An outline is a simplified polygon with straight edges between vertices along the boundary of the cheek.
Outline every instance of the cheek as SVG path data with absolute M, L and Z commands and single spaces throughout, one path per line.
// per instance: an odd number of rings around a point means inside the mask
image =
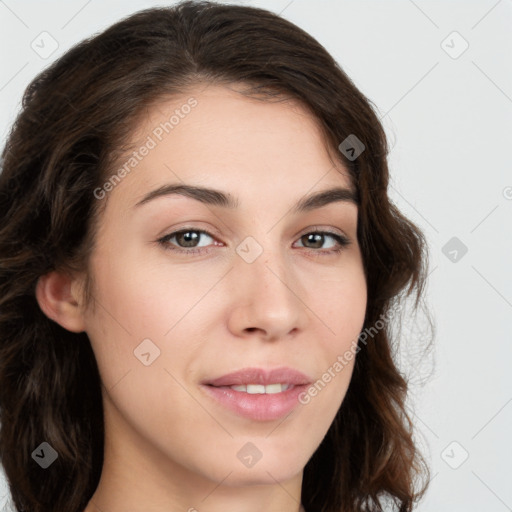
M 365 276 L 361 266 L 354 265 L 341 270 L 338 277 L 331 276 L 328 280 L 317 280 L 316 291 L 310 298 L 311 308 L 326 327 L 323 339 L 329 352 L 333 350 L 342 350 L 357 338 L 363 327 L 367 303 L 367 293 Z
M 150 366 L 175 368 L 185 364 L 193 355 L 198 343 L 191 343 L 191 337 L 198 337 L 196 332 L 200 327 L 200 318 L 203 323 L 211 312 L 211 304 L 205 295 L 223 275 L 216 272 L 198 274 L 175 267 L 144 264 L 143 259 L 136 261 L 126 254 L 116 261 L 104 257 L 93 260 L 92 271 L 95 277 L 94 309 L 86 312 L 86 330 L 92 345 L 105 386 L 114 385 L 126 372 L 143 367 L 142 354 L 151 353 L 145 357 L 156 362 Z
M 324 334 L 315 339 L 321 348 L 317 352 L 319 359 L 318 363 L 319 373 L 315 386 L 304 398 L 304 403 L 315 400 L 323 413 L 333 418 L 342 401 L 349 386 L 358 350 L 358 339 L 364 325 L 367 302 L 367 293 L 365 277 L 361 267 L 354 267 L 352 271 L 346 273 L 343 277 L 322 286 L 317 294 L 311 300 L 311 309 L 315 308 L 315 312 L 325 328 L 321 330 Z M 322 400 L 314 398 L 320 394 L 324 396 Z
M 144 257 L 126 254 L 116 260 L 105 258 L 97 259 L 93 270 L 96 284 L 94 293 L 98 308 L 95 313 L 100 313 L 102 317 L 101 321 L 112 327 L 114 323 L 119 327 L 124 328 L 124 333 L 139 337 L 162 336 L 169 331 L 179 318 L 183 317 L 211 284 L 195 277 L 192 272 L 183 270 L 177 266 L 172 267 L 161 264 L 149 264 Z M 210 281 L 215 281 L 214 276 L 210 276 Z M 91 315 L 91 320 L 95 321 Z

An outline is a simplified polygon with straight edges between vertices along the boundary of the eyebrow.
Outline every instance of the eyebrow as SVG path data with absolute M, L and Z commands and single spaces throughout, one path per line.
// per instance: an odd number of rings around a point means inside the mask
M 147 203 L 157 198 L 176 194 L 189 197 L 208 205 L 216 206 L 233 210 L 239 207 L 238 199 L 228 193 L 223 192 L 219 190 L 209 188 L 184 184 L 169 184 L 160 187 L 150 192 L 134 205 L 137 207 Z M 327 205 L 336 202 L 350 202 L 356 205 L 360 204 L 357 193 L 350 189 L 342 187 L 336 187 L 324 190 L 303 198 L 296 203 L 293 208 L 293 213 L 304 213 Z

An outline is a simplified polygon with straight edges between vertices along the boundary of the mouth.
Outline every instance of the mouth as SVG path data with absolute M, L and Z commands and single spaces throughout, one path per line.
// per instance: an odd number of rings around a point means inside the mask
M 231 389 L 235 391 L 242 392 L 250 394 L 275 394 L 284 392 L 295 386 L 289 383 L 275 383 L 273 384 L 264 385 L 262 384 L 255 384 L 224 386 L 215 386 L 213 387 L 227 388 Z
M 267 370 L 259 368 L 246 368 L 211 380 L 201 382 L 201 387 L 208 397 L 213 399 L 216 403 L 231 412 L 255 421 L 272 421 L 291 413 L 300 404 L 298 397 L 313 381 L 303 373 L 291 368 L 281 368 L 273 370 Z

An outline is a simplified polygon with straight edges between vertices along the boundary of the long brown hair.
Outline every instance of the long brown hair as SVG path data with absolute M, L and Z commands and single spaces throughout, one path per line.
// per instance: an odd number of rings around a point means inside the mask
M 418 486 L 418 478 L 429 471 L 413 440 L 413 425 L 405 407 L 408 385 L 394 362 L 388 312 L 403 297 L 415 296 L 415 307 L 422 296 L 426 277 L 427 246 L 422 232 L 403 216 L 388 197 L 387 139 L 371 103 L 356 87 L 330 55 L 315 39 L 293 24 L 268 11 L 252 7 L 188 1 L 171 7 L 142 10 L 75 46 L 34 79 L 24 93 L 21 110 L 11 130 L 3 154 L 3 170 L 0 177 L 0 454 L 16 511 L 37 512 L 61 511 L 82 512 L 99 483 L 103 459 L 103 417 L 100 376 L 87 334 L 69 332 L 43 315 L 34 296 L 37 278 L 55 269 L 85 270 L 92 247 L 101 204 L 92 192 L 114 173 L 113 164 L 126 145 L 139 117 L 153 104 L 198 84 L 249 84 L 244 94 L 262 96 L 266 102 L 284 96 L 299 100 L 319 120 L 330 148 L 348 169 L 359 196 L 358 236 L 367 280 L 368 300 L 364 328 L 376 330 L 358 353 L 349 389 L 330 429 L 303 471 L 302 502 L 308 512 L 348 512 L 381 510 L 383 500 L 390 500 L 399 512 L 409 512 L 428 485 Z M 58 459 L 43 471 L 31 454 L 44 441 L 58 453 Z M 350 135 L 356 135 L 366 149 L 356 158 L 349 158 L 337 147 Z M 383 328 L 375 329 L 376 322 L 384 322 Z

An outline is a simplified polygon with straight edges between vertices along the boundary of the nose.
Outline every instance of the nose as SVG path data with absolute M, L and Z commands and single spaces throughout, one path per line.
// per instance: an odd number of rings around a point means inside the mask
M 255 336 L 261 339 L 272 341 L 295 335 L 305 327 L 308 321 L 308 314 L 307 307 L 303 301 L 300 285 L 284 256 L 277 250 L 271 253 L 266 250 L 251 264 L 236 255 L 235 267 L 230 274 L 230 287 L 233 291 L 230 295 L 231 308 L 228 322 L 230 331 L 237 337 Z

